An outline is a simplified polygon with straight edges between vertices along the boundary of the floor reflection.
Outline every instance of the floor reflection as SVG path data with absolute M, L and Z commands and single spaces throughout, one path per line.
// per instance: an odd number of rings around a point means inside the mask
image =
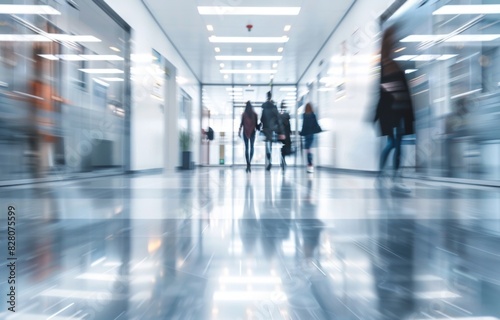
M 500 318 L 500 283 L 498 238 L 500 234 L 499 190 L 413 181 L 411 197 L 373 188 L 373 179 L 361 176 L 341 175 L 319 171 L 313 176 L 291 169 L 284 174 L 278 171 L 269 173 L 255 169 L 250 176 L 239 170 L 210 168 L 168 176 L 127 176 L 0 189 L 1 200 L 16 205 L 19 216 L 18 239 L 18 313 L 9 313 L 3 303 L 1 319 L 361 319 L 447 319 L 492 320 Z

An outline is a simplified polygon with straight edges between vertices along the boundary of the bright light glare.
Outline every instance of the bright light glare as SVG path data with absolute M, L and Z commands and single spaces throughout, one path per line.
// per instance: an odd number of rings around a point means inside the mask
M 109 74 L 120 73 L 124 73 L 124 71 L 123 70 L 110 68 L 111 69 L 79 69 L 79 71 L 81 71 L 85 73 L 94 74 L 98 73 L 103 74 Z
M 269 301 L 273 299 L 272 301 L 286 301 L 287 297 L 284 292 L 278 291 L 279 292 L 261 291 L 215 291 L 213 297 L 213 301 Z
M 448 15 L 471 14 L 500 14 L 500 5 L 496 4 L 485 4 L 481 5 L 446 5 L 437 10 L 433 12 L 433 15 Z
M 47 5 L 9 5 L 5 4 L 0 6 L 0 14 L 30 14 L 53 15 L 60 15 L 62 13 L 52 7 Z

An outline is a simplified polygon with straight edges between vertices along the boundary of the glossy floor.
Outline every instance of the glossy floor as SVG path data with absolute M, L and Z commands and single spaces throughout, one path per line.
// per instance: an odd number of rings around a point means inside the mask
M 308 176 L 303 169 L 289 169 L 284 175 L 278 168 L 268 172 L 256 168 L 249 176 L 241 169 L 206 168 L 165 176 L 122 176 L 4 188 L 0 189 L 2 209 L 1 270 L 1 319 L 232 319 L 458 319 L 493 320 L 500 316 L 500 189 L 411 181 L 406 182 L 412 191 L 409 195 L 374 188 L 374 178 L 320 171 Z M 8 310 L 7 214 L 8 205 L 15 207 L 16 217 L 16 314 Z

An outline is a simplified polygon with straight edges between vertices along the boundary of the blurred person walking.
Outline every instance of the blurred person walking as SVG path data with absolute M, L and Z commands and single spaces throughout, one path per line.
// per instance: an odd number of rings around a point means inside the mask
M 271 168 L 271 157 L 273 137 L 273 133 L 280 135 L 279 140 L 283 140 L 283 126 L 281 120 L 281 116 L 276 106 L 271 99 L 273 94 L 269 91 L 267 94 L 267 100 L 262 106 L 263 109 L 261 117 L 262 131 L 265 135 L 266 149 L 266 169 L 268 172 Z
M 281 107 L 281 120 L 283 128 L 284 139 L 280 141 L 284 144 L 281 149 L 281 166 L 284 172 L 286 165 L 285 157 L 293 153 L 292 147 L 291 134 L 290 114 L 287 112 L 286 107 L 284 102 L 282 100 Z
M 312 147 L 315 140 L 314 137 L 315 134 L 322 132 L 322 130 L 318 122 L 311 103 L 307 103 L 305 107 L 305 111 L 303 117 L 302 129 L 299 134 L 304 137 L 304 149 L 306 150 L 308 166 L 307 167 L 307 173 L 314 173 L 313 160 Z
M 245 157 L 247 165 L 246 172 L 251 172 L 251 162 L 253 157 L 254 151 L 254 144 L 255 140 L 256 130 L 258 130 L 258 117 L 253 108 L 249 100 L 246 104 L 245 110 L 242 115 L 241 122 L 239 129 L 238 136 L 241 137 L 241 132 L 243 128 L 243 138 L 245 145 Z
M 31 102 L 32 108 L 30 109 L 29 120 L 30 124 L 29 141 L 30 155 L 32 156 L 31 163 L 34 177 L 39 178 L 44 176 L 54 168 L 55 162 L 55 149 L 57 140 L 61 138 L 57 135 L 57 121 L 58 115 L 60 108 L 56 105 L 69 102 L 58 96 L 55 89 L 50 82 L 50 76 L 52 68 L 49 61 L 40 57 L 44 52 L 42 47 L 36 46 L 33 51 L 34 71 L 34 77 L 29 84 L 31 91 Z
M 382 136 L 387 136 L 387 143 L 381 154 L 379 166 L 380 171 L 377 183 L 381 184 L 386 161 L 392 149 L 394 149 L 393 167 L 393 173 L 392 178 L 394 191 L 409 193 L 410 191 L 402 182 L 401 175 L 399 171 L 401 162 L 401 149 L 402 139 L 404 135 L 415 134 L 414 125 L 415 117 L 408 84 L 404 72 L 394 60 L 392 56 L 394 49 L 396 27 L 392 26 L 385 31 L 382 39 L 381 60 L 380 98 L 376 108 L 374 122 L 378 121 L 379 123 Z

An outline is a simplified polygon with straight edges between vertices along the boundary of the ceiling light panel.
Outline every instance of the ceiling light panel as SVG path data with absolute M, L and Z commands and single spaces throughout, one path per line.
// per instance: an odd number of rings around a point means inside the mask
M 484 4 L 482 5 L 446 5 L 437 10 L 433 12 L 433 15 L 449 15 L 472 14 L 500 14 L 500 4 Z
M 0 14 L 29 14 L 52 15 L 60 15 L 62 13 L 52 7 L 47 5 L 12 5 L 4 4 L 0 6 Z
M 282 58 L 282 56 L 215 56 L 216 60 L 221 61 L 280 61 Z
M 41 35 L 35 34 L 0 34 L 0 41 L 10 42 L 50 42 L 51 40 Z
M 291 30 L 291 25 L 287 25 L 284 27 L 284 31 L 287 32 Z
M 249 7 L 227 6 L 198 6 L 198 11 L 200 15 L 298 15 L 300 12 L 300 7 Z
M 81 55 L 79 56 L 85 59 L 85 60 L 92 61 L 122 61 L 125 59 L 121 57 L 116 55 Z
M 85 73 L 94 74 L 120 74 L 125 72 L 123 70 L 110 68 L 111 69 L 79 69 L 79 71 L 81 71 Z
M 500 38 L 500 34 L 463 34 L 461 35 L 457 35 L 446 38 L 450 35 L 411 35 L 404 38 L 399 42 L 426 42 L 433 41 L 438 42 L 436 41 L 455 42 L 483 42 L 492 41 L 496 40 Z
M 210 38 L 209 36 L 209 41 L 213 43 L 284 43 L 288 42 L 289 38 L 287 36 L 277 37 L 229 37 L 211 36 Z
M 238 69 L 234 69 L 232 70 L 220 70 L 221 73 L 226 74 L 272 74 L 277 72 L 277 70 L 252 70 Z
M 207 25 L 207 30 L 210 31 L 214 31 L 214 29 L 212 25 Z

